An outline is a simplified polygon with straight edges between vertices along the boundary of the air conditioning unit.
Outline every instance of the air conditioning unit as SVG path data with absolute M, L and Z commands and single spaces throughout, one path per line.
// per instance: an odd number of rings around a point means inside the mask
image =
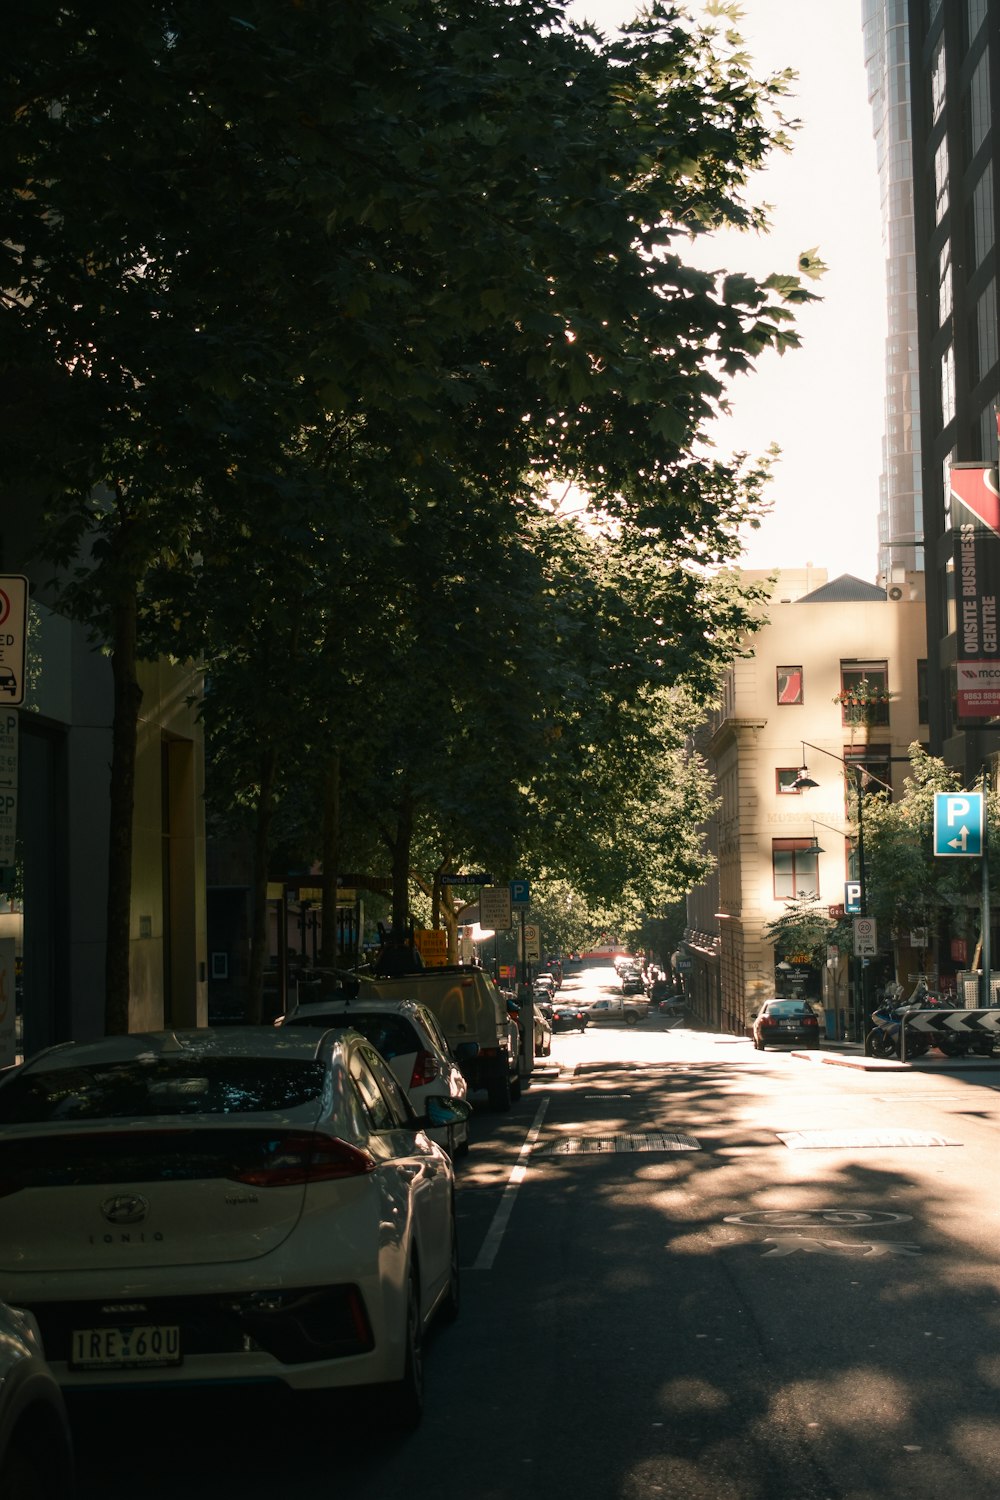
M 888 589 L 888 599 L 895 601 L 900 601 L 903 597 L 903 589 L 897 585 L 895 585 Z

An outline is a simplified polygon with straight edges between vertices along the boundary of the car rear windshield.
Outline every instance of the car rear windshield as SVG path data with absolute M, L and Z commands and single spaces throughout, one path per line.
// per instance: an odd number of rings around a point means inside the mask
M 804 1002 L 788 1000 L 784 1002 L 772 1003 L 767 1006 L 767 1014 L 771 1016 L 785 1016 L 792 1017 L 813 1015 L 812 1010 Z
M 420 1051 L 423 1045 L 413 1025 L 404 1017 L 393 1015 L 371 1014 L 352 1010 L 335 1018 L 305 1015 L 300 1017 L 291 1016 L 286 1025 L 309 1025 L 314 1027 L 347 1026 L 363 1035 L 387 1059 Z
M 0 1124 L 10 1124 L 202 1114 L 225 1115 L 280 1111 L 306 1104 L 320 1094 L 325 1074 L 324 1064 L 311 1060 L 199 1057 L 149 1057 L 111 1063 L 23 1071 L 10 1077 L 0 1088 Z

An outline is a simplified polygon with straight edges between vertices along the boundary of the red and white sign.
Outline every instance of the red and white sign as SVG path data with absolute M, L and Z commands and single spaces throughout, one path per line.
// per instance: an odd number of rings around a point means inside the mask
M 958 710 L 960 718 L 992 718 L 1000 716 L 1000 661 L 959 661 L 956 668 L 957 676 Z
M 22 575 L 0 576 L 0 706 L 18 707 L 23 704 L 25 695 L 26 629 L 27 620 L 28 579 Z
M 1000 534 L 1000 492 L 997 469 L 980 464 L 958 463 L 950 467 L 950 488 L 953 513 L 956 502 L 969 512 L 968 517 L 958 514 L 953 514 L 953 524 L 960 524 L 967 520 Z

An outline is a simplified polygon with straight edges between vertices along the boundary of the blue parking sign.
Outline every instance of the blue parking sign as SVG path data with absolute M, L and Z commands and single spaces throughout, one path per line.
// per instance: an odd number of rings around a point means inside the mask
M 524 879 L 510 881 L 510 894 L 511 904 L 515 906 L 526 906 L 530 904 L 529 887 L 529 881 Z
M 983 793 L 962 791 L 953 793 L 934 793 L 934 841 L 933 852 L 936 857 L 980 857 L 983 852 L 983 822 L 984 800 Z

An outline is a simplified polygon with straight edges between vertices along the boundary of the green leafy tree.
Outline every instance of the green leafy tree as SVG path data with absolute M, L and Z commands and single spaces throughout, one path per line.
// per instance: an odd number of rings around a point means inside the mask
M 757 495 L 738 466 L 704 456 L 703 427 L 725 405 L 727 379 L 751 368 L 761 351 L 795 346 L 794 307 L 812 295 L 795 276 L 693 271 L 679 253 L 686 239 L 728 223 L 761 228 L 765 215 L 744 199 L 746 177 L 786 143 L 780 107 L 788 76 L 754 80 L 724 10 L 700 24 L 680 8 L 654 5 L 612 42 L 568 21 L 556 0 L 376 0 L 365 6 L 250 1 L 238 14 L 212 0 L 148 4 L 138 15 L 106 0 L 42 0 L 11 19 L 4 68 L 9 101 L 0 271 L 4 389 L 16 393 L 3 433 L 8 476 L 29 475 L 40 507 L 39 550 L 62 569 L 64 603 L 110 650 L 115 689 L 106 1029 L 127 1027 L 131 813 L 138 697 L 136 661 L 170 646 L 179 658 L 227 651 L 221 627 L 234 605 L 191 604 L 191 580 L 224 544 L 258 553 L 262 535 L 237 523 L 246 504 L 271 542 L 297 528 L 304 455 L 316 473 L 321 535 L 347 551 L 360 515 L 402 556 L 426 560 L 472 494 L 487 537 L 503 544 L 533 496 L 553 479 L 581 484 L 638 550 L 666 538 L 675 562 L 696 571 L 736 556 L 738 527 L 756 515 Z M 430 682 L 443 634 L 425 623 L 429 648 L 419 666 L 405 633 L 417 608 L 409 596 L 366 641 L 386 661 L 403 647 L 410 670 L 385 673 L 403 695 L 375 753 L 397 886 L 405 877 L 413 808 L 430 780 L 408 740 L 429 739 L 445 703 L 442 689 L 417 701 L 413 681 Z M 324 649 L 290 618 L 297 594 L 276 599 L 276 638 L 294 645 L 305 683 Z M 340 727 L 330 749 L 342 754 L 358 694 L 344 690 L 324 701 L 317 720 Z M 265 632 L 272 595 L 242 596 Z M 241 587 L 253 569 L 232 549 L 228 577 Z M 382 572 L 387 596 L 403 575 L 391 563 Z M 702 614 L 688 639 L 712 634 L 712 617 Z
M 865 889 L 868 911 L 887 932 L 897 933 L 924 926 L 936 931 L 946 918 L 954 935 L 967 936 L 981 928 L 981 863 L 978 859 L 936 858 L 933 852 L 934 798 L 937 793 L 957 791 L 962 785 L 959 774 L 916 742 L 909 747 L 910 769 L 899 800 L 891 800 L 883 790 L 864 796 Z M 986 802 L 987 847 L 992 861 L 1000 854 L 1000 795 L 991 789 Z
M 784 910 L 780 917 L 762 926 L 763 936 L 774 945 L 777 953 L 786 957 L 792 954 L 809 954 L 811 963 L 818 965 L 825 961 L 827 945 L 835 944 L 841 935 L 838 926 L 815 896 L 802 894 L 786 901 Z

